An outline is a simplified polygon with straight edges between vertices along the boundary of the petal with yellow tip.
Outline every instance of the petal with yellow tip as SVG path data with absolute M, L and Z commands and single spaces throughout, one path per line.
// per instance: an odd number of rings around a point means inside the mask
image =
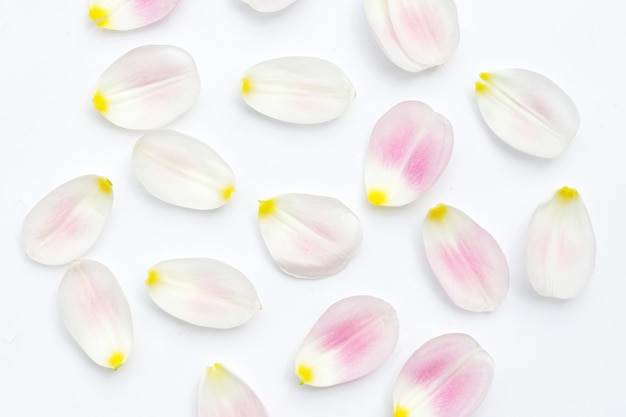
M 552 198 L 538 207 L 531 219 L 527 237 L 526 262 L 528 277 L 532 286 L 538 294 L 548 297 L 568 299 L 578 296 L 588 284 L 594 271 L 596 249 L 595 236 L 587 209 L 577 190 L 570 187 L 563 187 L 554 194 Z
M 22 244 L 27 257 L 37 262 L 48 265 L 59 265 L 66 264 L 86 253 L 98 239 L 108 218 L 113 202 L 112 184 L 107 178 L 94 175 L 85 175 L 66 182 L 52 191 L 36 204 L 25 217 L 22 228 Z
M 393 393 L 394 417 L 468 417 L 476 411 L 486 396 L 493 380 L 494 374 L 493 359 L 473 338 L 465 334 L 446 334 L 427 341 L 410 357 L 403 367 L 395 383 Z
M 58 293 L 63 321 L 68 331 L 78 344 L 96 364 L 116 370 L 124 364 L 130 355 L 133 342 L 133 327 L 130 309 L 122 289 L 112 272 L 105 266 L 95 261 L 89 260 L 77 260 L 72 263 L 61 281 Z
M 132 163 L 135 176 L 148 192 L 161 200 L 177 206 L 201 210 L 208 210 L 220 207 L 230 200 L 235 184 L 234 174 L 226 162 L 208 145 L 194 138 L 172 130 L 159 130 L 148 132 L 136 142 L 132 157 Z
M 454 304 L 466 310 L 476 312 L 490 312 L 496 309 L 508 292 L 509 284 L 509 270 L 506 258 L 501 248 L 492 236 L 463 212 L 451 206 L 440 204 L 430 210 L 424 221 L 422 230 L 425 252 L 432 271 Z
M 527 154 L 543 158 L 555 158 L 565 151 L 578 131 L 580 120 L 578 111 L 572 100 L 562 89 L 549 79 L 541 74 L 523 69 L 513 68 L 481 73 L 480 80 L 476 84 L 476 96 L 480 113 L 491 130 L 506 143 L 516 149 Z
M 251 8 L 259 12 L 265 13 L 269 13 L 276 12 L 282 10 L 286 8 L 295 2 L 295 0 L 242 0 L 243 2 L 248 4 Z
M 321 316 L 305 338 L 296 357 L 295 372 L 302 384 L 320 387 L 336 385 L 360 378 L 376 370 L 394 350 L 398 340 L 399 324 L 396 311 L 388 302 L 375 297 L 362 295 L 345 298 L 330 306 Z
M 392 206 L 401 206 L 413 202 L 431 187 L 444 171 L 450 159 L 453 147 L 453 130 L 448 120 L 443 116 L 435 112 L 426 104 L 416 101 L 405 101 L 394 106 L 381 117 L 374 127 L 368 147 L 364 174 L 366 191 L 368 199 L 373 205 Z
M 255 287 L 240 271 L 227 264 L 213 259 L 198 258 L 166 260 L 155 265 L 149 269 L 146 285 L 151 298 L 159 307 L 169 314 L 181 320 L 198 326 L 224 329 L 236 327 L 242 325 L 251 319 L 261 308 Z
M 322 59 L 311 57 L 283 57 L 262 62 L 251 67 L 242 76 L 241 92 L 246 103 L 255 110 L 269 117 L 286 122 L 301 124 L 322 123 L 336 118 L 345 112 L 355 97 L 355 90 L 351 82 L 343 71 L 333 63 Z
M 320 278 L 334 275 L 344 268 L 357 251 L 362 239 L 362 231 L 360 222 L 356 215 L 339 200 L 323 196 L 291 193 L 277 196 L 260 202 L 258 213 L 261 234 L 270 254 L 279 267 L 287 274 L 301 278 Z
M 175 7 L 179 0 L 89 0 L 89 18 L 99 27 L 112 30 L 130 30 L 142 27 L 158 21 L 168 15 Z
M 109 66 L 99 78 L 93 98 L 94 107 L 108 120 L 114 124 L 127 129 L 148 130 L 163 127 L 187 111 L 196 101 L 200 91 L 200 81 L 195 62 L 191 55 L 182 49 L 171 45 L 146 45 L 132 49 Z

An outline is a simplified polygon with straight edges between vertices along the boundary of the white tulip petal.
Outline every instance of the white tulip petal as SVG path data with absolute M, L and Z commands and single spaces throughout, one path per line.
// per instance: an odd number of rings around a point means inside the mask
M 453 207 L 441 204 L 428 211 L 423 226 L 423 240 L 427 258 L 432 270 L 445 291 L 456 305 L 469 311 L 478 312 L 494 311 L 505 297 L 509 287 L 509 269 L 505 256 L 500 247 L 493 237 L 463 212 Z
M 98 365 L 116 370 L 124 364 L 130 355 L 133 339 L 133 327 L 129 305 L 123 292 L 115 277 L 110 270 L 100 263 L 89 260 L 77 260 L 72 263 L 62 280 L 59 289 L 59 297 L 63 321 L 70 334 L 90 358 Z
M 258 12 L 267 13 L 277 12 L 286 8 L 295 2 L 295 0 L 241 0 L 252 8 Z
M 430 340 L 423 345 L 411 356 L 402 369 L 395 384 L 393 396 L 394 406 L 394 417 L 468 417 L 480 406 L 492 383 L 494 374 L 493 359 L 473 338 L 465 334 L 446 334 Z
M 413 202 L 431 187 L 442 173 L 447 165 L 451 155 L 454 141 L 452 127 L 445 117 L 435 112 L 426 104 L 416 101 L 405 101 L 394 106 L 380 118 L 374 127 L 368 147 L 365 168 L 365 188 L 369 200 L 373 205 L 400 206 Z
M 384 300 L 369 296 L 354 296 L 343 299 L 329 307 L 319 319 L 304 340 L 297 355 L 295 367 L 295 372 L 302 384 L 320 387 L 336 385 L 362 377 L 372 372 L 380 366 L 394 350 L 398 340 L 399 324 L 395 309 Z
M 49 193 L 32 208 L 25 218 L 22 228 L 22 242 L 26 255 L 31 259 L 37 262 L 48 265 L 60 265 L 68 263 L 81 256 L 91 248 L 100 235 L 109 215 L 113 201 L 112 183 L 106 178 L 93 175 L 86 175 L 74 179 L 58 187 Z
M 228 202 L 234 189 L 234 175 L 231 169 L 223 159 L 210 147 L 194 138 L 172 130 L 150 131 L 137 141 L 133 151 L 132 162 L 135 175 L 147 191 L 159 199 L 174 205 L 201 210 L 208 210 L 218 208 Z
M 238 270 L 218 260 L 197 258 L 199 259 L 176 259 L 164 261 L 150 268 L 146 282 L 149 294 L 153 301 L 164 311 L 181 320 L 199 326 L 224 329 L 240 326 L 252 318 L 261 308 L 256 291 L 252 283 Z
M 476 94 L 479 110 L 490 129 L 502 140 L 519 151 L 542 158 L 553 158 L 559 155 L 568 147 L 578 130 L 580 122 L 578 110 L 569 96 L 553 82 L 541 74 L 523 69 L 504 69 L 480 74 L 481 81 L 476 83 Z
M 584 203 L 577 190 L 569 187 L 561 187 L 551 199 L 538 207 L 531 219 L 527 238 L 526 259 L 527 272 L 531 284 L 537 293 L 543 296 L 564 299 L 568 299 L 578 296 L 588 284 L 594 270 L 596 249 L 595 238 L 590 218 Z
M 108 67 L 99 79 L 93 101 L 95 108 L 109 121 L 121 127 L 129 129 L 148 130 L 161 127 L 171 122 L 189 109 L 196 101 L 200 91 L 200 81 L 196 65 L 192 57 L 183 49 L 169 45 L 146 45 L 131 50 Z
M 89 0 L 89 18 L 94 21 L 98 27 L 113 30 L 130 30 L 145 26 L 163 18 L 171 12 L 175 7 L 179 0 Z
M 241 91 L 244 99 L 249 106 L 266 116 L 286 122 L 304 124 L 322 123 L 339 117 L 349 106 L 355 97 L 355 90 L 351 82 L 342 70 L 331 62 L 317 58 L 309 57 L 284 57 L 263 62 L 251 67 L 243 74 Z
M 262 403 L 256 394 L 245 382 L 225 368 L 222 364 L 216 363 L 212 367 L 208 367 L 204 374 L 200 385 L 199 394 L 199 417 L 267 417 L 267 414 Z
M 283 271 L 290 275 L 301 278 L 321 278 L 336 274 L 345 267 L 356 252 L 362 239 L 362 231 L 360 222 L 356 215 L 338 200 L 328 197 L 303 194 L 284 194 L 261 202 L 258 210 L 260 230 L 266 245 L 273 259 Z

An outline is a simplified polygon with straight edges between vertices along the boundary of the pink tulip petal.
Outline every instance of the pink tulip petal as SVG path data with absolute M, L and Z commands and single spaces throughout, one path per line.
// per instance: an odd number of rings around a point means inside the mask
M 168 15 L 175 7 L 179 0 L 89 0 L 89 17 L 95 22 L 97 26 L 105 29 L 116 30 L 130 30 L 145 26 L 161 19 Z

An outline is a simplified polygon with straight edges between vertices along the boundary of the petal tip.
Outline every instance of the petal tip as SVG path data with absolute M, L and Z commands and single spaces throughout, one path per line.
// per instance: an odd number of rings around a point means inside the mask
M 427 215 L 428 220 L 432 221 L 441 222 L 446 216 L 448 212 L 448 208 L 446 205 L 442 204 L 438 204 L 438 205 L 429 210 L 429 211 Z
M 114 352 L 110 357 L 108 361 L 109 366 L 115 371 L 116 371 L 125 363 L 126 357 L 122 352 Z
M 379 190 L 374 189 L 374 190 L 369 191 L 367 197 L 370 203 L 375 206 L 385 205 L 387 201 L 387 194 L 385 191 Z

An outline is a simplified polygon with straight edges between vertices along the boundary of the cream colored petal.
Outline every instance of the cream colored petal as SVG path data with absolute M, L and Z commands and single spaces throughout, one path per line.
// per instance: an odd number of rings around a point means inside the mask
M 276 12 L 282 10 L 286 8 L 295 2 L 295 0 L 241 0 L 255 10 L 263 13 L 267 13 Z
M 130 30 L 145 26 L 161 19 L 168 15 L 174 8 L 177 4 L 179 0 L 89 0 L 89 17 L 99 27 L 112 30 Z

